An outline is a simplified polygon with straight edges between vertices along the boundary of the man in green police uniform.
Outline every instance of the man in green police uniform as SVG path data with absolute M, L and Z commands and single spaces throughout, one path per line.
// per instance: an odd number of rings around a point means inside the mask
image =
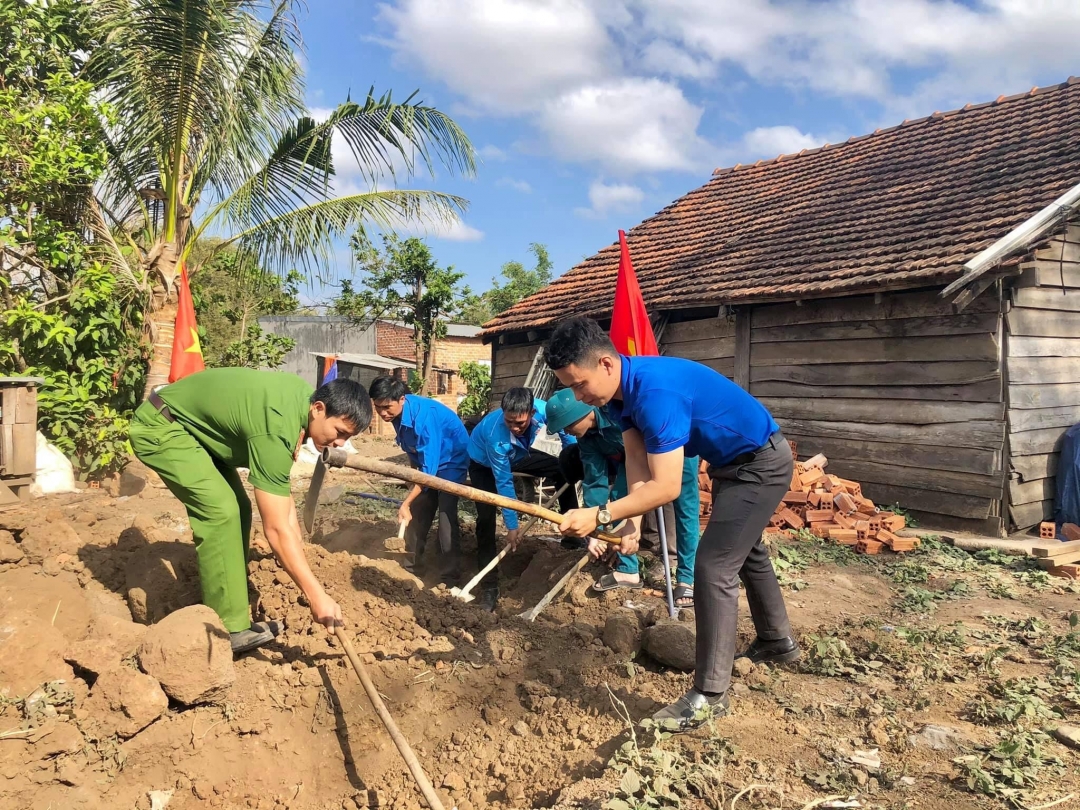
M 342 623 L 341 609 L 318 582 L 305 559 L 302 536 L 290 487 L 290 470 L 301 445 L 309 437 L 318 449 L 340 446 L 371 423 L 372 402 L 361 384 L 338 378 L 313 391 L 310 385 L 296 375 L 232 367 L 199 371 L 159 390 L 137 409 L 131 424 L 130 439 L 136 457 L 159 474 L 170 490 L 186 507 L 196 547 L 204 603 L 215 610 L 231 635 L 233 653 L 246 652 L 270 641 L 281 629 L 277 622 L 252 622 L 249 614 L 246 567 L 253 509 L 235 468 L 247 467 L 267 539 L 276 558 L 304 594 L 316 622 L 331 628 Z

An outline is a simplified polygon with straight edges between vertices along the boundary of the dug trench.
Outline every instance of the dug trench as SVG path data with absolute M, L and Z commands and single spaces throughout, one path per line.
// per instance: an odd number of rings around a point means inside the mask
M 793 624 L 808 653 L 801 666 L 785 669 L 739 665 L 733 687 L 733 714 L 691 734 L 657 742 L 629 725 L 682 694 L 692 677 L 674 666 L 692 657 L 692 621 L 667 622 L 661 600 L 642 591 L 590 596 L 591 566 L 532 625 L 518 619 L 578 558 L 550 540 L 532 537 L 499 568 L 504 594 L 494 616 L 405 571 L 391 507 L 344 498 L 322 506 L 308 554 L 314 571 L 342 607 L 350 635 L 396 721 L 450 808 L 584 808 L 801 806 L 834 795 L 869 807 L 1003 806 L 1010 799 L 1038 804 L 1080 791 L 1080 755 L 1065 742 L 1044 734 L 1078 719 L 1080 684 L 1067 670 L 1080 654 L 1080 637 L 1067 624 L 1078 598 L 1069 581 L 1046 582 L 1013 561 L 972 558 L 933 541 L 908 557 L 861 558 L 822 541 L 775 540 Z M 249 570 L 255 615 L 284 620 L 285 632 L 273 643 L 226 666 L 214 648 L 212 623 L 198 613 L 197 563 L 181 507 L 147 471 L 131 467 L 118 488 L 49 498 L 0 516 L 0 647 L 0 808 L 311 808 L 420 808 L 421 797 L 334 638 L 311 623 L 309 610 L 256 531 Z M 1038 749 L 1025 765 L 1035 776 L 1011 795 L 989 749 L 1020 734 Z M 192 646 L 169 675 L 147 662 L 181 640 L 185 615 L 196 620 Z M 355 475 L 339 470 L 325 484 L 364 489 Z M 744 643 L 754 635 L 744 602 L 739 619 Z M 368 441 L 360 451 L 389 455 L 389 447 Z M 466 516 L 466 558 L 475 547 Z

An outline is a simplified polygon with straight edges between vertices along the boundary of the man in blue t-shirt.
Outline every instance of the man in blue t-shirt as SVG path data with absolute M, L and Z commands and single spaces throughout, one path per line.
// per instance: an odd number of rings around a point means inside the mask
M 629 494 L 602 507 L 569 511 L 559 529 L 564 535 L 586 537 L 602 525 L 629 519 L 623 530 L 622 553 L 633 554 L 640 535 L 640 516 L 679 496 L 684 456 L 700 456 L 708 462 L 713 480 L 711 518 L 699 544 L 695 566 L 696 666 L 694 688 L 652 717 L 665 726 L 679 731 L 700 726 L 708 717 L 725 714 L 737 636 L 737 616 L 740 578 L 744 585 L 758 637 L 742 655 L 755 662 L 787 663 L 800 657 L 774 570 L 760 537 L 791 483 L 793 455 L 771 415 L 758 401 L 722 375 L 699 363 L 672 357 L 628 357 L 617 353 L 606 333 L 592 320 L 576 317 L 557 326 L 549 341 L 545 359 L 560 381 L 584 403 L 606 407 L 622 423 Z M 598 557 L 604 545 L 590 539 L 590 550 Z
M 469 438 L 462 420 L 449 408 L 436 400 L 409 394 L 405 382 L 383 375 L 372 382 L 368 390 L 375 411 L 381 419 L 393 425 L 398 446 L 405 452 L 412 466 L 425 473 L 462 485 L 466 479 L 469 459 L 467 450 Z M 460 575 L 460 530 L 458 516 L 458 497 L 442 491 L 415 485 L 408 493 L 398 511 L 398 521 L 406 523 L 406 550 L 412 554 L 411 566 L 416 574 L 422 573 L 421 563 L 428 533 L 438 511 L 438 531 L 441 580 L 449 585 L 456 585 Z
M 471 432 L 468 449 L 470 458 L 469 477 L 474 487 L 510 498 L 516 498 L 512 474 L 516 472 L 543 478 L 559 489 L 565 482 L 557 457 L 532 447 L 541 426 L 545 424 L 545 402 L 534 398 L 530 388 L 516 387 L 508 390 L 501 400 L 502 407 L 486 415 Z M 496 556 L 496 507 L 478 502 L 476 526 L 478 565 L 481 569 Z M 489 611 L 494 610 L 499 595 L 497 571 L 493 570 L 484 578 L 478 604 Z M 518 517 L 514 509 L 503 509 L 504 522 L 507 529 L 506 541 L 513 549 L 519 541 Z M 560 510 L 564 512 L 576 508 L 578 504 L 575 490 L 569 486 L 559 498 Z M 559 437 L 564 447 L 574 442 L 573 438 L 561 433 Z

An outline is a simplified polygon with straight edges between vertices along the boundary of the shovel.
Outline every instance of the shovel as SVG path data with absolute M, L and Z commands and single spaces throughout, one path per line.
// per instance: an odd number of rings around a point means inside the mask
M 471 592 L 482 579 L 506 556 L 511 548 L 507 545 L 482 569 L 462 588 L 455 587 L 451 589 L 451 594 L 467 602 L 472 602 L 476 598 Z M 550 508 L 570 485 L 565 483 L 544 505 L 545 508 Z M 521 530 L 520 536 L 524 536 L 540 518 L 533 515 Z

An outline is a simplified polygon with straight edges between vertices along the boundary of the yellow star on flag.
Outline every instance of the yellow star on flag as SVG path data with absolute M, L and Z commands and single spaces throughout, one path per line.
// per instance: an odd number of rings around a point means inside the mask
M 201 346 L 196 328 L 190 328 L 190 332 L 192 344 L 188 347 L 184 349 L 184 353 L 195 353 L 202 356 Z

